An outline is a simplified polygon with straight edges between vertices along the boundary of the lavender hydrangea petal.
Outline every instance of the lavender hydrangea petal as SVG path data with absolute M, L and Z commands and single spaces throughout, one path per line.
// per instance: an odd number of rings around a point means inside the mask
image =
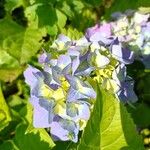
M 111 35 L 111 26 L 110 24 L 106 24 L 102 25 L 96 24 L 95 26 L 87 29 L 86 34 L 87 35 L 85 35 L 88 40 L 92 42 L 101 42 L 105 44 L 105 45 L 109 45 L 112 41 L 111 37 L 110 39 Z
M 68 116 L 72 117 L 76 117 L 78 114 L 78 109 L 75 104 L 74 102 L 68 102 L 67 105 L 66 112 Z
M 79 101 L 75 102 L 70 102 L 66 104 L 68 104 L 66 110 L 67 108 L 67 113 L 74 121 L 79 123 L 81 120 L 82 124 L 78 125 L 80 126 L 79 129 L 79 130 L 83 130 L 84 126 L 85 128 L 86 123 L 88 120 L 90 116 L 90 104 L 88 102 L 84 101 Z
M 111 35 L 111 25 L 108 23 L 101 25 L 100 28 L 101 35 L 104 37 L 110 37 Z
M 74 60 L 72 62 L 72 75 L 74 75 L 76 71 L 79 66 L 80 62 L 79 57 L 78 57 L 74 58 Z
M 34 127 L 39 128 L 45 128 L 50 127 L 51 122 L 52 120 L 51 121 L 51 116 L 49 115 L 52 115 L 48 110 L 43 107 L 41 107 L 39 100 L 39 98 L 35 97 L 31 97 L 30 100 L 31 104 L 32 102 L 33 108 L 33 123 Z
M 68 47 L 72 45 L 72 42 L 69 37 L 66 36 L 62 34 L 60 34 L 58 38 L 58 39 L 55 40 L 51 47 L 52 48 L 58 51 L 66 50 Z
M 76 69 L 75 75 L 78 76 L 89 76 L 94 69 L 95 71 L 95 67 L 88 66 L 90 67 L 84 68 L 83 70 L 81 69 L 80 71 L 80 67 L 77 71 Z
M 78 136 L 77 136 L 79 131 L 78 127 L 76 125 L 73 121 L 69 120 L 65 120 L 61 119 L 57 122 L 52 122 L 51 127 L 51 134 L 55 136 L 59 139 L 63 141 L 66 141 L 71 140 L 76 143 L 78 140 Z
M 61 83 L 59 79 L 60 77 L 59 70 L 58 70 L 54 67 L 50 68 L 49 66 L 45 66 L 44 71 L 48 73 L 48 75 L 49 73 L 51 77 L 51 81 L 50 84 L 47 85 L 51 86 L 53 85 L 57 87 L 61 85 Z
M 87 39 L 88 39 L 97 32 L 99 31 L 99 24 L 96 24 L 95 26 L 87 29 L 86 34 L 87 35 L 85 35 Z
M 50 132 L 52 135 L 53 136 L 58 137 L 56 138 L 62 141 L 66 141 L 70 140 L 68 137 L 69 131 L 66 130 L 62 128 L 60 124 L 57 122 L 52 122 L 50 126 L 51 128 Z
M 119 84 L 121 83 L 119 82 L 124 82 L 126 78 L 127 74 L 126 68 L 125 64 L 121 63 L 122 64 L 119 64 L 115 70 L 114 70 L 112 74 L 112 78 Z
M 68 91 L 67 97 L 67 101 L 70 102 L 74 102 L 81 99 L 88 99 L 89 97 L 81 93 L 77 90 L 73 89 L 75 88 L 70 88 Z
M 31 88 L 32 89 L 34 87 L 38 80 L 37 79 L 34 74 L 40 72 L 39 70 L 31 66 L 29 66 L 24 72 L 25 81 Z
M 74 90 L 76 90 L 82 94 L 90 98 L 95 98 L 96 96 L 96 94 L 92 87 L 80 80 L 79 78 L 75 77 L 74 77 L 67 75 L 66 77 L 71 86 Z
M 78 113 L 80 118 L 86 120 L 88 120 L 90 116 L 90 107 L 89 109 L 90 106 L 86 103 L 83 103 L 79 104 L 79 110 L 78 108 L 79 112 Z
M 134 55 L 133 51 L 132 51 L 127 48 L 122 47 L 122 45 L 118 40 L 117 38 L 111 46 L 111 49 L 110 50 L 114 58 L 115 58 L 121 62 L 127 64 L 129 64 L 133 62 L 134 60 Z
M 64 55 L 60 55 L 57 62 L 57 65 L 60 69 L 61 67 L 61 71 L 62 70 L 70 64 L 71 64 L 71 60 L 70 56 Z
M 45 52 L 39 56 L 38 61 L 38 62 L 42 64 L 47 63 L 49 62 L 51 58 L 50 54 L 49 54 Z
M 64 42 L 72 41 L 70 39 L 70 38 L 62 34 L 61 33 L 58 37 L 58 40 Z
M 138 99 L 134 91 L 134 82 L 132 81 L 128 82 L 130 81 L 125 82 L 123 83 L 121 88 L 119 92 L 117 93 L 120 100 L 124 101 L 122 102 L 127 102 L 128 101 L 133 102 L 133 103 L 137 101 Z

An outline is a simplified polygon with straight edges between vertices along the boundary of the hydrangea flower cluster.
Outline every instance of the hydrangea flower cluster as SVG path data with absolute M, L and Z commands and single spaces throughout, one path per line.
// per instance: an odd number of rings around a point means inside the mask
M 131 77 L 128 76 L 126 72 L 126 64 L 129 64 L 133 62 L 135 58 L 134 52 L 129 49 L 131 45 L 134 46 L 138 39 L 130 40 L 135 33 L 137 37 L 137 31 L 134 31 L 134 33 L 122 35 L 121 29 L 128 30 L 129 26 L 127 24 L 124 28 L 125 21 L 120 24 L 122 20 L 122 14 L 114 14 L 114 17 L 119 20 L 108 23 L 98 24 L 93 27 L 87 29 L 85 36 L 78 40 L 72 40 L 68 37 L 64 35 L 59 35 L 59 36 L 50 47 L 52 53 L 44 52 L 39 58 L 39 62 L 42 66 L 40 70 L 30 65 L 25 71 L 24 74 L 26 83 L 30 86 L 30 101 L 34 107 L 33 120 L 34 126 L 38 128 L 50 128 L 50 132 L 54 140 L 59 140 L 66 141 L 70 140 L 74 142 L 78 142 L 78 133 L 85 128 L 87 122 L 90 116 L 90 113 L 93 107 L 94 101 L 96 97 L 96 93 L 89 81 L 98 81 L 101 87 L 116 95 L 117 98 L 123 102 L 137 102 L 137 97 L 134 91 L 134 82 Z M 141 45 L 141 49 L 148 46 L 145 42 L 149 37 L 148 24 L 142 21 L 141 20 L 140 24 L 143 41 L 145 45 Z M 127 21 L 128 14 L 125 17 Z M 131 22 L 137 28 L 136 24 Z M 129 45 L 125 44 L 130 41 Z M 135 14 L 134 18 L 136 18 Z
M 110 22 L 112 34 L 116 36 L 118 36 L 119 41 L 123 42 L 129 46 L 130 48 L 130 49 L 134 51 L 136 55 L 135 57 L 143 62 L 146 68 L 150 68 L 150 13 L 144 14 L 136 12 L 133 10 L 127 10 L 125 13 L 117 12 L 111 15 L 113 20 L 114 21 Z

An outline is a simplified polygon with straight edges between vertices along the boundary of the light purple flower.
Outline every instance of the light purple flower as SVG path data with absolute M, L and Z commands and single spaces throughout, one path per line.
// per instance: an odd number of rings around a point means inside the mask
M 71 73 L 71 59 L 69 55 L 61 55 L 58 57 L 57 64 L 54 68 L 55 71 L 56 69 L 57 73 L 62 74 L 64 75 L 69 73 L 70 71 Z
M 74 121 L 66 119 L 64 119 L 57 117 L 56 121 L 52 122 L 50 126 L 51 128 L 50 132 L 54 138 L 60 140 L 64 141 L 68 141 L 70 140 L 76 143 L 78 140 L 79 127 L 78 127 Z
M 61 51 L 63 51 L 70 47 L 73 43 L 70 38 L 62 34 L 61 33 L 58 37 L 53 43 L 50 47 L 58 52 Z
M 90 98 L 94 98 L 92 99 L 96 98 L 96 94 L 92 87 L 89 85 L 85 83 L 81 80 L 78 78 L 73 76 L 67 75 L 66 78 L 68 81 L 71 87 L 70 88 L 68 95 L 68 101 L 75 101 L 79 99 Z
M 89 97 L 87 95 L 83 94 L 77 90 L 73 89 L 75 88 L 70 87 L 68 91 L 67 100 L 69 102 L 76 102 L 78 100 L 85 100 L 86 98 L 86 101 Z
M 130 50 L 127 48 L 123 47 L 121 43 L 119 42 L 117 38 L 116 38 L 113 43 L 112 43 L 110 47 L 110 51 L 113 57 L 117 59 L 119 61 L 125 64 L 129 64 L 133 62 L 134 60 L 134 52 Z
M 31 88 L 32 90 L 34 88 L 38 80 L 36 79 L 38 78 L 35 78 L 34 74 L 39 72 L 41 71 L 29 65 L 28 67 L 24 72 L 25 81 Z
M 101 25 L 97 24 L 95 26 L 87 29 L 86 33 L 86 37 L 90 39 L 92 41 L 100 41 L 100 39 L 99 39 L 101 36 L 104 37 L 110 37 L 111 35 L 111 28 L 110 24 L 105 24 Z M 99 38 L 98 37 L 99 35 Z
M 41 54 L 38 58 L 38 62 L 42 64 L 49 63 L 50 59 L 51 59 L 51 55 L 45 52 Z
M 54 101 L 53 100 L 49 101 L 45 99 L 40 99 L 34 96 L 33 95 L 30 99 L 31 104 L 32 102 L 33 108 L 33 123 L 34 127 L 39 128 L 45 128 L 50 127 L 50 125 L 52 122 L 54 115 L 52 111 L 54 109 L 52 109 L 54 105 Z
M 85 35 L 88 40 L 92 42 L 98 42 L 102 43 L 106 45 L 108 45 L 112 42 L 111 31 L 111 25 L 109 24 L 104 24 L 102 25 L 96 24 L 94 27 L 88 28 Z
M 127 102 L 136 102 L 138 98 L 137 97 L 134 91 L 134 82 L 132 78 L 128 76 L 127 77 L 126 66 L 123 64 L 119 64 L 118 66 L 113 72 L 112 76 L 114 81 L 118 84 L 119 88 L 119 89 L 116 94 L 120 100 L 126 103 Z
M 137 101 L 138 99 L 134 91 L 134 81 L 130 79 L 129 82 L 127 79 L 125 82 L 121 83 L 121 87 L 117 94 L 120 100 L 126 103 L 127 102 L 132 102 L 133 103 Z
M 90 55 L 89 51 L 86 50 L 86 51 L 82 48 L 84 47 L 81 47 L 77 46 L 79 47 L 69 49 L 68 51 L 68 55 L 71 57 L 72 61 L 72 75 L 81 76 L 86 76 L 90 75 L 91 71 L 95 70 L 93 69 L 95 68 L 90 65 L 89 56 Z
M 88 120 L 90 116 L 90 105 L 89 103 L 84 101 L 79 101 L 81 102 L 77 101 L 79 102 L 68 102 L 67 105 L 66 109 L 67 111 L 67 115 L 73 118 L 73 120 L 78 120 L 82 119 L 84 120 Z
M 112 76 L 113 80 L 115 80 L 118 84 L 119 86 L 120 84 L 120 82 L 124 82 L 126 78 L 127 75 L 126 68 L 125 64 L 121 63 L 121 65 L 120 63 L 114 71 L 113 70 Z

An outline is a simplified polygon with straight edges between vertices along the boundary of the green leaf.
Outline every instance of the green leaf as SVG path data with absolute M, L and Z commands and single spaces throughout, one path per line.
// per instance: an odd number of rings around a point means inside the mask
M 66 30 L 66 29 L 61 30 L 63 31 L 61 32 L 72 39 L 76 40 L 82 37 L 83 35 L 83 33 L 78 31 L 78 30 L 74 28 L 74 29 L 71 27 Z
M 52 140 L 51 138 L 45 130 L 46 129 L 34 129 L 29 133 L 26 132 L 27 126 L 28 125 L 24 125 L 22 124 L 18 126 L 16 130 L 16 133 L 14 141 L 15 145 L 17 146 L 19 150 L 38 150 L 36 149 L 43 150 L 48 150 L 53 149 L 51 148 L 55 146 L 55 145 Z
M 137 109 L 129 108 L 132 109 L 128 111 L 131 111 L 134 122 L 140 127 L 148 127 L 150 124 L 150 114 L 149 116 L 150 112 L 150 107 L 146 104 L 142 103 L 140 104 L 135 108 Z
M 38 29 L 24 28 L 19 25 L 13 21 L 6 18 L 0 21 L 0 26 L 1 30 L 0 32 L 1 36 L 0 41 L 0 46 L 2 50 L 4 50 L 13 57 L 21 64 L 25 63 L 33 56 L 34 56 L 39 49 L 42 43 L 42 37 L 45 36 L 45 32 L 42 30 Z
M 4 50 L 0 50 L 0 55 L 1 53 L 0 58 L 0 68 L 6 68 L 4 69 L 8 68 L 12 68 L 19 67 L 19 64 L 17 60 L 11 56 L 5 51 Z
M 11 12 L 12 11 L 16 8 L 22 6 L 26 6 L 27 2 L 23 0 L 6 0 L 5 7 L 6 10 Z
M 5 101 L 2 91 L 1 87 L 1 83 L 0 86 L 0 131 L 6 127 L 9 123 L 11 121 L 11 117 L 10 114 L 9 109 L 6 102 Z
M 61 10 L 56 9 L 56 12 L 58 20 L 57 23 L 59 28 L 63 28 L 65 26 L 67 19 L 66 15 L 60 11 Z
M 72 1 L 72 2 L 74 6 L 75 12 L 76 10 L 79 14 L 81 12 L 84 7 L 84 5 L 83 1 L 76 0 Z
M 32 118 L 33 114 L 32 116 L 33 112 L 33 107 L 32 106 L 28 101 L 27 104 L 21 109 L 20 114 L 29 124 L 32 124 Z
M 53 26 L 56 22 L 57 20 L 56 11 L 52 6 L 47 4 L 42 4 L 44 5 L 38 5 L 38 7 L 36 9 L 36 13 L 38 17 L 38 26 L 41 27 L 49 25 L 47 26 Z
M 88 122 L 86 127 L 83 133 L 80 143 L 78 147 L 78 150 L 82 150 L 86 149 L 91 150 L 120 150 L 118 149 L 127 150 L 133 150 L 137 149 L 144 150 L 143 143 L 142 145 L 142 141 L 140 138 L 137 134 L 135 128 L 135 126 L 126 109 L 114 96 L 107 92 L 98 88 L 97 93 L 97 99 L 94 108 L 93 112 L 89 121 Z
M 19 67 L 17 68 L 13 68 L 7 69 L 9 68 L 4 69 L 0 69 L 0 80 L 4 81 L 5 82 L 12 82 L 14 80 L 22 73 L 23 69 L 24 68 Z
M 70 4 L 68 4 L 68 1 L 67 1 L 63 0 L 65 1 L 60 1 L 57 6 L 57 8 L 59 8 L 64 14 L 70 18 L 72 18 L 74 15 L 74 13 Z
M 149 91 L 150 83 L 150 72 L 143 72 L 142 77 L 137 80 L 136 89 L 140 100 L 147 102 L 150 102 L 150 91 L 149 93 L 150 89 Z
M 52 36 L 57 34 L 58 30 L 57 25 L 56 24 L 52 26 L 48 26 L 46 27 L 47 31 L 48 34 L 52 35 Z
M 5 141 L 1 146 L 0 144 L 0 149 L 3 150 L 19 150 L 16 146 L 12 140 L 7 140 L 9 141 Z
M 85 2 L 91 5 L 96 6 L 100 6 L 102 2 L 102 0 L 84 0 Z
M 65 141 L 56 141 L 55 144 L 56 142 L 56 146 L 52 149 L 55 150 L 77 150 L 77 144 L 69 141 L 67 142 L 68 141 L 63 142 Z
M 23 68 L 24 67 L 20 67 L 19 62 L 13 57 L 8 53 L 0 47 L 0 55 L 1 53 L 0 58 L 0 80 L 7 82 L 11 82 L 18 77 L 18 75 L 22 72 Z
M 56 25 L 58 20 L 57 18 L 56 9 L 53 8 L 53 6 L 47 3 L 35 3 L 34 5 L 27 7 L 25 11 L 25 15 L 28 19 L 29 24 L 28 22 L 29 27 L 31 27 L 35 29 L 44 28 L 46 29 L 48 33 L 52 35 L 56 35 L 57 33 L 57 27 Z
M 0 36 L 1 34 L 0 39 L 0 45 L 2 45 L 4 40 L 5 39 L 6 39 L 10 36 L 15 34 L 18 33 L 22 32 L 24 28 L 21 26 L 17 24 L 10 19 L 6 19 L 8 18 L 0 20 L 0 30 L 1 28 L 0 32 Z

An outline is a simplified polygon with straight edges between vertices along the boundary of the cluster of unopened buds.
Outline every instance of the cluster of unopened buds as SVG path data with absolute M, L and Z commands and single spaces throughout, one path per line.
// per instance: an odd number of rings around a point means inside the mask
M 147 51 L 147 46 L 150 46 L 146 41 L 149 40 L 149 34 L 150 30 L 146 29 L 150 27 L 148 20 L 148 16 L 130 12 L 129 14 L 125 14 L 117 13 L 112 16 L 118 20 L 108 23 L 98 24 L 95 26 L 87 29 L 85 36 L 78 40 L 72 40 L 68 37 L 64 35 L 59 35 L 58 39 L 50 46 L 51 53 L 45 52 L 39 56 L 39 62 L 41 65 L 41 69 L 30 66 L 25 70 L 24 74 L 26 83 L 30 86 L 30 101 L 32 104 L 34 109 L 33 116 L 33 121 L 34 127 L 41 128 L 50 128 L 51 137 L 55 140 L 59 140 L 66 141 L 70 140 L 74 142 L 78 142 L 78 132 L 84 129 L 88 120 L 96 98 L 96 92 L 92 83 L 97 82 L 101 87 L 114 94 L 121 101 L 125 103 L 136 102 L 138 98 L 134 92 L 134 80 L 126 74 L 126 64 L 132 63 L 137 56 L 134 53 L 129 47 L 137 47 L 146 53 Z M 143 43 L 139 45 L 139 38 L 143 40 Z M 137 23 L 136 17 L 142 19 Z M 132 20 L 130 14 L 134 15 Z

